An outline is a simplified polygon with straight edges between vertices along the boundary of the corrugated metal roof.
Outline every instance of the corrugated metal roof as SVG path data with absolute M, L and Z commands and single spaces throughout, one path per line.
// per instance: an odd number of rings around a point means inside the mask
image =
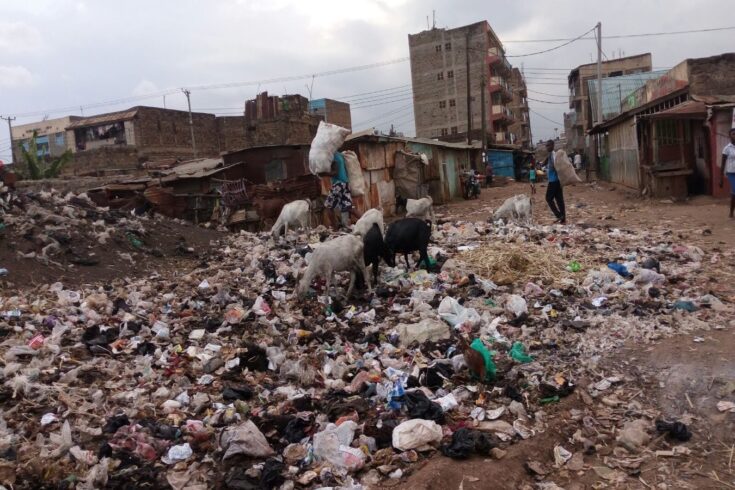
M 346 139 L 346 141 L 354 141 L 360 139 L 372 139 L 390 141 L 402 141 L 408 143 L 424 144 L 430 146 L 436 146 L 448 148 L 463 149 L 481 149 L 481 142 L 475 142 L 471 145 L 464 143 L 457 143 L 449 142 L 426 138 L 417 138 L 393 136 L 378 134 L 374 128 L 371 128 L 360 132 L 349 135 Z
M 135 108 L 128 110 L 110 113 L 85 118 L 72 122 L 66 129 L 70 129 L 107 124 L 133 119 L 137 114 L 138 110 Z
M 656 79 L 667 73 L 667 70 L 657 70 L 659 71 L 643 72 L 634 74 L 604 78 L 601 80 L 602 84 L 602 96 L 603 118 L 605 120 L 611 119 L 619 114 L 624 99 L 641 87 L 649 80 Z M 592 114 L 597 114 L 597 80 L 588 80 L 588 84 L 589 96 L 592 109 Z
M 705 103 L 700 101 L 695 101 L 689 100 L 669 109 L 655 113 L 641 116 L 642 118 L 657 119 L 662 119 L 683 118 L 687 119 L 692 118 L 706 118 L 707 112 L 707 107 Z
M 224 164 L 222 158 L 201 158 L 203 159 L 198 159 L 186 161 L 170 169 L 160 171 L 161 174 L 167 175 L 188 176 L 215 169 L 223 166 Z

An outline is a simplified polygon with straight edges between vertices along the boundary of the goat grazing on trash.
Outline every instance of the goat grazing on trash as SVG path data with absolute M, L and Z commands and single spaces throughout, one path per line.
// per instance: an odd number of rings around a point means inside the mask
M 514 221 L 520 223 L 530 224 L 532 217 L 532 208 L 531 199 L 527 196 L 522 194 L 511 197 L 505 200 L 503 204 L 493 213 L 493 220 L 503 219 L 507 222 Z
M 284 205 L 276 221 L 271 230 L 271 234 L 275 240 L 281 234 L 282 229 L 285 237 L 288 233 L 289 225 L 296 227 L 299 226 L 306 230 L 310 230 L 310 223 L 311 203 L 307 200 L 297 200 Z
M 382 236 L 385 232 L 384 225 L 383 213 L 382 209 L 374 209 L 367 210 L 358 220 L 353 227 L 353 234 L 360 235 L 365 237 L 372 228 L 373 224 L 377 224 Z
M 419 199 L 413 199 L 397 196 L 396 201 L 397 207 L 404 207 L 406 210 L 406 216 L 407 218 L 411 217 L 423 219 L 429 219 L 433 223 L 435 222 L 435 218 L 433 210 L 433 199 L 429 196 Z
M 407 269 L 411 268 L 408 259 L 408 254 L 417 251 L 420 253 L 420 259 L 417 263 L 418 266 L 422 261 L 428 270 L 429 264 L 427 247 L 431 237 L 431 223 L 422 219 L 414 218 L 404 218 L 391 224 L 386 232 L 385 242 L 393 257 L 396 253 L 403 253 Z
M 371 229 L 365 234 L 363 239 L 364 249 L 363 255 L 366 268 L 372 266 L 372 277 L 373 285 L 377 285 L 379 274 L 379 263 L 382 258 L 388 266 L 395 267 L 395 260 L 394 255 L 386 245 L 380 228 L 377 223 L 373 223 Z
M 350 271 L 350 281 L 346 296 L 350 297 L 353 290 L 358 271 L 365 277 L 369 293 L 373 293 L 364 260 L 364 246 L 362 237 L 350 234 L 338 237 L 320 244 L 314 249 L 303 277 L 297 287 L 296 294 L 301 297 L 305 296 L 312 281 L 317 277 L 323 277 L 325 281 L 325 290 L 327 295 L 333 280 L 334 272 Z

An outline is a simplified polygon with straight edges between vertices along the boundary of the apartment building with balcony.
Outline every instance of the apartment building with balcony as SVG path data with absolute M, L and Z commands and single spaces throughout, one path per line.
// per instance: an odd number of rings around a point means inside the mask
M 597 79 L 597 63 L 581 65 L 571 71 L 568 77 L 569 97 L 569 107 L 574 112 L 574 116 L 565 117 L 565 133 L 570 144 L 569 151 L 584 152 L 590 162 L 595 162 L 595 151 L 586 133 L 593 127 L 596 117 L 592 110 L 588 81 Z M 603 78 L 614 77 L 652 71 L 652 57 L 650 53 L 646 53 L 606 61 L 602 63 L 601 72 Z M 567 120 L 571 126 L 566 127 Z
M 519 146 L 523 149 L 531 150 L 533 147 L 532 142 L 526 84 L 522 72 L 517 68 L 513 68 L 511 73 L 510 84 L 513 96 L 510 107 L 514 121 L 509 127 L 512 143 Z
M 450 141 L 466 140 L 469 135 L 472 140 L 482 140 L 482 117 L 484 113 L 489 144 L 508 144 L 512 143 L 510 127 L 516 122 L 514 112 L 511 108 L 513 100 L 513 90 L 511 85 L 512 67 L 506 58 L 502 44 L 488 22 L 483 21 L 452 29 L 434 28 L 408 36 L 411 68 L 416 136 L 426 138 L 435 138 Z M 483 90 L 485 105 L 484 111 L 481 105 Z

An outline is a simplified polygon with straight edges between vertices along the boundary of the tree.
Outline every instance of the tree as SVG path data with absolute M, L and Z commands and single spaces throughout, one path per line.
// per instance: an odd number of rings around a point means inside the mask
M 28 148 L 21 146 L 22 167 L 21 172 L 24 179 L 31 180 L 37 180 L 55 178 L 59 175 L 64 166 L 71 160 L 73 155 L 71 151 L 67 149 L 62 155 L 57 158 L 51 158 L 49 159 L 38 156 L 37 145 L 37 132 L 34 131 L 29 143 Z

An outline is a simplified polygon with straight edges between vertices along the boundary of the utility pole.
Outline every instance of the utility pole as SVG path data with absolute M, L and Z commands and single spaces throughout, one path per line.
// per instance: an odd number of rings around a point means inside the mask
M 470 66 L 470 61 L 469 54 L 470 48 L 469 43 L 470 35 L 468 30 L 466 33 L 466 44 L 465 48 L 466 56 L 466 85 L 467 107 L 467 141 L 468 145 L 471 145 L 472 141 L 471 133 L 472 129 L 471 99 Z
M 598 22 L 596 28 L 597 26 L 597 45 L 598 49 L 597 66 L 597 123 L 599 124 L 603 122 L 602 99 L 602 57 L 601 34 L 601 22 Z
M 16 119 L 15 117 L 10 116 L 4 117 L 0 116 L 0 119 L 4 119 L 7 120 L 8 124 L 9 135 L 11 146 L 11 159 L 13 163 L 16 163 L 15 154 L 15 146 L 13 141 L 12 132 L 12 121 Z
M 487 133 L 486 100 L 486 72 L 487 68 L 483 65 L 482 72 L 480 89 L 481 117 L 482 139 L 482 153 L 483 158 L 487 149 L 488 142 Z M 483 164 L 485 163 L 483 160 Z
M 190 101 L 190 90 L 181 88 L 187 99 L 188 108 L 189 116 L 189 123 L 191 134 L 192 146 L 194 158 L 198 158 L 195 139 L 193 120 Z

